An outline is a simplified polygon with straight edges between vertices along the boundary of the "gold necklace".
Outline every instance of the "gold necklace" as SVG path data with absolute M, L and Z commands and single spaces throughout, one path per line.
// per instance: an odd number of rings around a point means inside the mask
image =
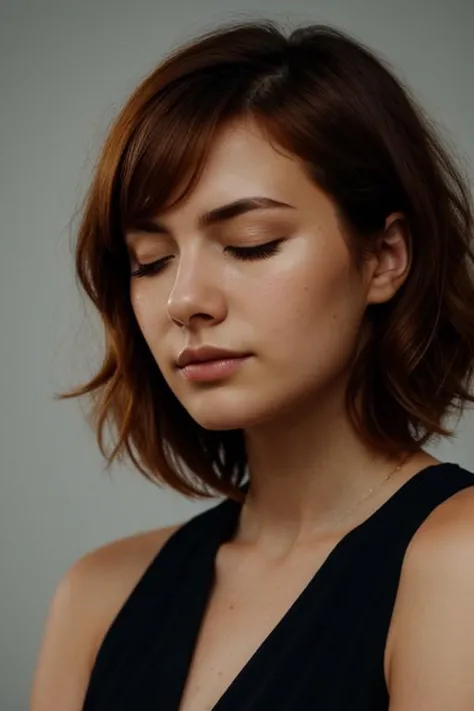
M 332 521 L 332 525 L 338 523 L 345 518 L 363 503 L 375 490 L 380 488 L 382 484 L 393 476 L 396 472 L 400 470 L 403 465 L 414 455 L 414 451 L 405 456 L 402 460 L 394 470 L 392 471 L 383 479 L 376 485 L 361 499 L 350 509 L 347 511 L 340 517 L 334 521 Z

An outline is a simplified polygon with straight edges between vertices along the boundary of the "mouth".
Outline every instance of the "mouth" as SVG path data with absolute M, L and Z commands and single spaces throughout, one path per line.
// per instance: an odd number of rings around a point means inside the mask
M 191 364 L 202 363 L 204 362 L 236 359 L 249 356 L 249 353 L 235 352 L 228 350 L 205 345 L 198 348 L 185 348 L 179 355 L 176 362 L 177 368 L 181 368 Z
M 186 365 L 178 368 L 183 377 L 192 381 L 213 381 L 222 379 L 236 373 L 248 359 L 250 355 L 236 356 L 203 361 L 197 361 L 191 362 Z

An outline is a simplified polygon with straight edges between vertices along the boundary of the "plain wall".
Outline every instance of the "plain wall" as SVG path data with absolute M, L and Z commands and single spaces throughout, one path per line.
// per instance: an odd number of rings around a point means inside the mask
M 0 92 L 1 108 L 0 163 L 1 190 L 0 329 L 1 358 L 0 383 L 1 491 L 0 503 L 1 577 L 0 708 L 4 711 L 27 709 L 32 676 L 49 601 L 62 574 L 78 557 L 108 541 L 138 531 L 182 521 L 218 502 L 197 503 L 148 483 L 130 467 L 116 465 L 111 476 L 104 474 L 102 460 L 78 402 L 54 402 L 53 393 L 73 385 L 92 371 L 101 345 L 100 331 L 89 327 L 84 315 L 84 303 L 76 288 L 70 242 L 75 232 L 70 223 L 86 189 L 91 170 L 111 120 L 134 87 L 171 48 L 219 21 L 265 16 L 293 23 L 327 22 L 347 30 L 387 58 L 455 145 L 472 177 L 474 149 L 474 104 L 472 77 L 474 62 L 474 4 L 469 0 L 396 0 L 342 0 L 281 2 L 222 0 L 134 0 L 42 0 L 3 0 L 0 9 Z M 473 412 L 469 411 L 456 429 L 456 436 L 428 449 L 441 460 L 454 461 L 474 471 Z

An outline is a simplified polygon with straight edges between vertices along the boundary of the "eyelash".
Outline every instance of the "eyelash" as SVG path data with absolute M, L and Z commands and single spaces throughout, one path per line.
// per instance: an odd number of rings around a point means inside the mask
M 231 251 L 238 260 L 249 261 L 268 258 L 272 256 L 278 252 L 280 248 L 280 244 L 284 241 L 284 237 L 264 244 L 248 248 L 242 248 L 229 246 L 227 249 Z M 131 273 L 131 277 L 142 277 L 156 274 L 161 272 L 166 265 L 166 261 L 170 257 L 166 257 L 147 264 L 139 264 L 137 268 Z

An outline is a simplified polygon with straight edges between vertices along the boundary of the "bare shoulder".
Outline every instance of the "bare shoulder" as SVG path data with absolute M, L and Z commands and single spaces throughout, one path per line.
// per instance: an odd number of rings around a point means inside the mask
M 90 674 L 99 648 L 107 631 L 126 600 L 149 565 L 172 534 L 184 524 L 179 524 L 141 532 L 107 543 L 87 553 L 73 563 L 60 580 L 51 599 L 38 656 L 30 697 L 30 711 L 77 711 L 81 709 Z
M 426 568 L 432 564 L 437 565 L 442 557 L 463 545 L 464 540 L 471 538 L 474 532 L 474 484 L 457 492 L 436 507 L 417 530 L 412 538 L 405 554 L 400 583 L 413 577 L 422 568 Z
M 182 523 L 170 526 L 141 532 L 108 543 L 90 552 L 75 563 L 73 575 L 83 579 L 81 584 L 91 587 L 91 593 L 99 592 L 100 607 L 97 611 L 96 631 L 92 641 L 91 655 L 95 657 L 107 630 L 128 597 L 152 561 L 172 534 L 180 528 Z
M 386 674 L 388 687 L 393 686 L 401 678 L 406 682 L 407 669 L 419 669 L 421 654 L 420 647 L 424 642 L 434 652 L 435 646 L 433 633 L 428 644 L 429 628 L 441 630 L 442 626 L 443 605 L 446 600 L 452 608 L 456 605 L 455 597 L 463 590 L 474 589 L 474 486 L 467 486 L 436 507 L 414 534 L 405 553 L 390 628 L 390 651 Z M 440 644 L 446 647 L 449 640 L 440 640 Z

